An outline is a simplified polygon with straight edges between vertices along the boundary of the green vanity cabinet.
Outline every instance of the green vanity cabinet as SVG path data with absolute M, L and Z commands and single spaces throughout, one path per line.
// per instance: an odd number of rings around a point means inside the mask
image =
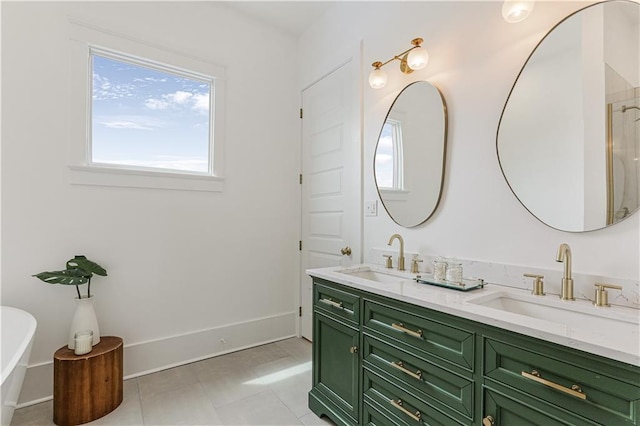
M 326 415 L 339 425 L 399 425 L 418 426 L 495 425 L 499 426 L 550 425 L 640 425 L 640 367 L 620 362 L 419 306 L 355 289 L 314 277 L 313 386 L 309 396 L 310 408 L 318 415 Z

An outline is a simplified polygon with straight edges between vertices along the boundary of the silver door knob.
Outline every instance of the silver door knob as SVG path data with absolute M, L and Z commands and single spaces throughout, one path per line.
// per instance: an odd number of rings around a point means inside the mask
M 352 346 L 353 347 L 350 347 L 349 351 L 351 352 L 349 353 L 356 354 L 358 352 L 358 348 L 356 346 Z

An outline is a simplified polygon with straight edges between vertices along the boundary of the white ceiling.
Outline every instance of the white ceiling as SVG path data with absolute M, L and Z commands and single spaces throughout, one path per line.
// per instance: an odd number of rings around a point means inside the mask
M 240 12 L 244 13 L 275 27 L 292 35 L 299 36 L 303 32 L 329 8 L 335 2 L 329 1 L 224 1 L 223 3 Z

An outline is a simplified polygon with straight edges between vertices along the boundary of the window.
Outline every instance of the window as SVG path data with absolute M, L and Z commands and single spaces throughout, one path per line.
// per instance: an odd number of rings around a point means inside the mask
M 404 187 L 403 182 L 403 162 L 401 122 L 387 117 L 382 129 L 375 156 L 375 165 L 376 181 L 379 188 L 383 188 L 389 190 L 401 191 Z
M 144 170 L 176 171 L 190 173 L 211 174 L 211 101 L 213 90 L 213 80 L 207 77 L 173 69 L 146 61 L 96 49 L 91 49 L 90 62 L 92 79 L 91 101 L 90 164 L 112 166 Z
M 199 191 L 223 191 L 225 69 L 189 53 L 188 48 L 175 49 L 145 40 L 140 40 L 70 18 L 70 46 L 71 50 L 69 108 L 69 171 L 71 184 Z

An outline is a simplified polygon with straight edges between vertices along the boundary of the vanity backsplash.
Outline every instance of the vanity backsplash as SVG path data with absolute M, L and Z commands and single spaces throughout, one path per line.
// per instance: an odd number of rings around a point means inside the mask
M 563 272 L 563 265 L 559 262 L 556 269 L 547 269 L 478 261 L 460 258 L 456 258 L 462 265 L 464 278 L 480 278 L 489 284 L 496 284 L 515 288 L 532 289 L 534 279 L 524 277 L 523 274 L 536 274 L 544 276 L 544 292 L 551 297 L 560 295 Z M 574 281 L 574 297 L 593 301 L 595 297 L 595 283 L 604 283 L 622 286 L 622 290 L 609 289 L 609 303 L 613 305 L 625 306 L 640 309 L 640 281 L 585 274 L 573 272 L 572 276 Z M 415 256 L 422 261 L 418 263 L 419 272 L 432 274 L 433 270 L 433 262 L 437 256 L 427 255 L 420 255 L 414 252 L 405 252 L 405 264 L 407 271 L 411 270 L 411 261 Z M 397 250 L 389 249 L 371 248 L 365 262 L 385 267 L 385 255 L 393 255 L 393 267 L 397 268 Z

